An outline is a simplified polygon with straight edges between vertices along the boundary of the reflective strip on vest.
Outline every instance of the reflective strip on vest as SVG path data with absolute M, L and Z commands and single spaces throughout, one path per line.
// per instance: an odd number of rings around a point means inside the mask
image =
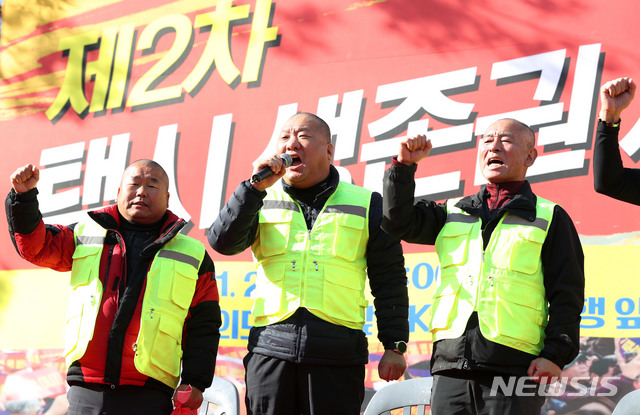
M 92 236 L 80 235 L 76 235 L 76 245 L 98 245 L 102 246 L 104 243 L 105 237 L 103 236 Z
M 479 220 L 475 217 L 465 214 L 453 213 L 449 213 L 446 220 L 446 223 L 458 222 L 461 223 L 474 223 L 478 221 Z
M 262 209 L 267 209 L 267 210 L 271 209 L 292 210 L 290 211 L 300 212 L 300 208 L 299 208 L 298 204 L 293 201 L 271 200 L 264 200 Z
M 367 212 L 367 208 L 361 206 L 341 205 L 332 205 L 325 208 L 325 213 L 342 213 L 354 215 L 366 218 Z
M 142 314 L 134 361 L 136 368 L 141 373 L 164 383 L 173 388 L 177 386 L 179 378 L 182 353 L 182 336 L 185 319 L 195 291 L 199 268 L 205 253 L 203 244 L 192 238 L 178 234 L 164 245 L 156 255 L 147 274 L 147 286 L 142 301 Z M 92 337 L 102 298 L 102 285 L 99 277 L 100 263 L 103 247 L 104 237 L 107 231 L 92 220 L 88 220 L 77 225 L 74 230 L 76 238 L 76 246 L 71 274 L 71 291 L 67 323 L 65 327 L 65 358 L 68 366 L 83 356 Z
M 158 258 L 167 258 L 193 266 L 198 271 L 200 264 L 201 260 L 192 256 L 180 252 L 165 250 L 161 250 L 158 254 Z
M 308 231 L 305 219 L 298 204 L 277 185 L 269 189 L 259 216 L 259 233 L 252 249 L 257 266 L 256 287 L 252 294 L 254 301 L 252 312 L 256 326 L 262 326 L 284 320 L 300 307 L 304 307 L 317 316 L 332 323 L 361 330 L 365 321 L 365 313 L 368 303 L 364 295 L 366 276 L 366 247 L 369 235 L 368 214 L 372 192 L 341 181 L 336 191 L 330 196 L 315 222 L 312 229 Z
M 555 204 L 537 197 L 536 217 L 532 222 L 516 215 L 505 213 L 494 230 L 485 250 L 483 243 L 480 219 L 470 215 L 455 206 L 459 199 L 447 201 L 447 220 L 436 241 L 436 251 L 439 255 L 441 268 L 441 281 L 434 294 L 430 327 L 434 340 L 458 338 L 463 332 L 472 312 L 478 312 L 480 330 L 487 339 L 537 356 L 543 346 L 548 315 L 548 307 L 544 287 L 544 278 L 541 263 L 541 252 L 553 214 Z
M 506 225 L 520 225 L 536 227 L 546 232 L 549 225 L 549 221 L 545 219 L 541 218 L 537 218 L 532 222 L 528 221 L 520 216 L 514 215 L 509 215 L 504 218 L 502 223 Z

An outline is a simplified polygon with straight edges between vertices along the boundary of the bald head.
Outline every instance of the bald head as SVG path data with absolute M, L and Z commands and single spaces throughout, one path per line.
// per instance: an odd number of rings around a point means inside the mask
M 525 141 L 528 149 L 535 147 L 535 133 L 531 127 L 524 123 L 518 120 L 511 118 L 504 118 L 497 121 L 506 121 L 511 122 L 513 126 L 517 132 Z
M 325 139 L 327 142 L 331 142 L 331 134 L 329 125 L 321 118 L 315 114 L 306 112 L 300 112 L 290 117 L 286 124 L 288 124 L 295 119 L 305 119 L 315 124 L 316 131 L 320 137 Z
M 315 114 L 307 113 L 298 113 L 287 120 L 281 129 L 280 136 L 276 144 L 276 150 L 278 154 L 287 153 L 292 157 L 292 165 L 287 169 L 283 179 L 288 185 L 298 188 L 308 188 L 317 184 L 329 176 L 333 153 L 333 148 L 329 126 Z
M 152 170 L 156 172 L 153 176 L 153 180 L 157 181 L 159 184 L 164 186 L 164 190 L 168 191 L 169 183 L 169 179 L 167 174 L 163 167 L 158 163 L 152 160 L 148 159 L 140 159 L 135 161 L 125 168 L 121 180 L 121 184 L 124 179 L 129 175 L 130 175 L 132 170 L 136 170 L 140 167 L 145 167 Z
M 500 119 L 490 125 L 480 141 L 478 160 L 483 176 L 491 183 L 509 182 L 525 180 L 527 170 L 534 162 L 537 157 L 537 151 L 535 147 L 535 134 L 529 126 L 515 119 Z
M 162 220 L 168 208 L 169 192 L 168 193 L 169 179 L 164 169 L 156 161 L 145 159 L 134 161 L 127 167 L 123 173 L 117 197 L 118 212 L 129 222 L 141 224 L 152 224 Z

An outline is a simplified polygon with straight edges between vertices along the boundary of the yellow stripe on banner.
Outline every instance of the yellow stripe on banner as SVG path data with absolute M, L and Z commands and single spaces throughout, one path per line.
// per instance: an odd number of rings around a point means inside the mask
M 584 245 L 586 286 L 585 291 L 585 305 L 582 315 L 581 336 L 606 337 L 640 337 L 640 292 L 638 288 L 638 280 L 637 263 L 640 256 L 640 245 Z
M 48 8 L 42 5 L 40 0 L 5 0 L 3 8 L 3 18 L 1 44 L 5 49 L 0 57 L 2 61 L 2 78 L 9 78 L 39 68 L 38 58 L 57 51 L 59 40 L 70 36 L 93 31 L 101 31 L 110 27 L 117 27 L 130 22 L 135 22 L 138 26 L 143 26 L 160 17 L 175 14 L 186 14 L 212 7 L 212 3 L 206 0 L 180 0 L 145 10 L 137 13 L 127 14 L 108 20 L 86 24 L 80 19 L 73 27 L 64 27 L 52 30 L 32 38 L 32 33 L 40 26 L 114 4 L 125 0 L 107 0 L 99 2 L 89 2 L 81 0 L 62 2 L 51 2 Z M 10 60 L 9 56 L 19 60 Z M 63 8 L 62 3 L 67 3 Z
M 135 13 L 125 14 L 102 21 L 96 20 L 91 22 L 84 20 L 82 15 L 115 4 L 125 0 L 107 0 L 99 2 L 90 2 L 79 0 L 71 0 L 63 2 L 51 2 L 43 5 L 39 0 L 5 0 L 3 8 L 3 20 L 0 43 L 3 49 L 0 59 L 0 78 L 11 81 L 0 85 L 0 120 L 10 120 L 19 115 L 25 115 L 43 111 L 42 103 L 47 107 L 51 105 L 64 79 L 66 66 L 59 66 L 57 72 L 44 74 L 33 74 L 41 68 L 41 60 L 51 54 L 61 53 L 59 49 L 60 40 L 81 34 L 95 32 L 100 34 L 111 28 L 118 28 L 133 21 L 140 28 L 162 16 L 181 15 L 212 8 L 212 3 L 206 0 L 180 0 L 154 7 Z M 53 24 L 51 29 L 38 34 L 33 34 L 39 27 L 69 18 L 76 18 L 74 25 L 57 27 Z M 141 65 L 160 59 L 167 52 L 158 52 L 137 60 L 132 64 Z M 25 94 L 39 94 L 35 100 Z
M 44 269 L 0 272 L 0 349 L 62 348 L 62 334 L 68 298 L 68 274 Z M 581 337 L 640 337 L 640 293 L 637 289 L 636 258 L 640 257 L 640 245 L 584 245 L 586 277 L 585 306 L 582 314 Z M 221 346 L 246 346 L 249 330 L 253 323 L 251 315 L 252 300 L 251 295 L 255 287 L 256 276 L 254 263 L 247 261 L 216 261 L 216 274 L 223 318 Z M 437 255 L 432 253 L 405 254 L 410 302 L 409 319 L 411 341 L 431 340 L 428 327 L 432 297 L 439 275 Z M 370 305 L 364 329 L 372 343 L 377 342 L 377 330 L 373 307 L 372 296 L 367 292 Z
M 6 31 L 5 23 L 7 24 L 10 31 L 8 38 L 14 39 L 28 36 L 40 26 L 51 22 L 76 16 L 92 11 L 92 10 L 123 2 L 125 0 L 103 0 L 99 2 L 90 2 L 83 0 L 70 0 L 46 2 L 39 0 L 4 0 L 3 9 L 3 16 L 5 20 L 3 23 L 2 31 Z M 3 46 L 6 45 L 4 33 L 3 35 Z
M 68 300 L 69 282 L 69 273 L 63 273 L 45 269 L 0 271 L 0 350 L 7 349 L 15 349 L 20 350 L 34 348 L 63 348 L 63 330 Z
M 640 292 L 635 288 L 637 284 L 635 259 L 640 257 L 640 245 L 617 246 L 585 245 L 583 249 L 585 254 L 585 272 L 586 276 L 585 299 L 580 335 L 584 337 L 640 337 Z M 252 302 L 250 296 L 255 286 L 255 268 L 252 262 L 216 262 L 217 277 L 221 298 L 220 303 L 223 311 L 222 346 L 239 346 L 245 344 L 252 320 L 250 314 Z M 407 271 L 408 288 L 410 304 L 409 317 L 410 337 L 412 341 L 431 341 L 428 325 L 431 311 L 432 298 L 440 273 L 437 255 L 433 252 L 428 253 L 405 254 L 405 267 Z M 377 342 L 377 330 L 371 293 L 366 292 L 370 305 L 364 329 L 372 343 Z

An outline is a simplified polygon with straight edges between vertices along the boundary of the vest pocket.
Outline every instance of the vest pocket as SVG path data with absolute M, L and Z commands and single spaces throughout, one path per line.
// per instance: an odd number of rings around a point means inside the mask
M 468 254 L 469 235 L 475 224 L 472 223 L 448 222 L 443 228 L 436 240 L 436 249 L 442 269 L 454 265 L 459 265 L 466 262 Z
M 337 226 L 332 255 L 333 254 L 348 261 L 352 261 L 356 259 L 363 235 L 363 230 L 365 226 L 365 219 L 366 218 L 354 215 L 341 214 L 337 216 L 336 220 Z
M 188 264 L 173 261 L 175 268 L 175 272 L 172 284 L 172 301 L 182 309 L 188 309 L 192 303 L 198 276 L 197 271 L 193 266 Z
M 451 329 L 455 316 L 454 310 L 457 308 L 458 296 L 461 286 L 460 282 L 456 279 L 452 278 L 447 280 L 442 280 L 440 285 L 436 289 L 433 296 L 433 303 L 430 309 L 431 311 L 430 331 Z
M 149 290 L 157 290 L 157 295 L 158 299 L 165 301 L 165 304 L 172 304 L 178 307 L 171 311 L 181 314 L 190 307 L 194 294 L 198 276 L 196 270 L 192 265 L 174 260 L 156 257 L 154 261 L 158 264 L 153 265 L 147 277 L 149 280 L 153 280 L 157 283 L 146 288 Z
M 541 328 L 546 325 L 543 319 L 543 307 L 545 300 L 543 296 L 527 287 L 512 284 L 502 283 L 498 283 L 496 286 L 497 297 L 494 302 L 495 306 L 496 325 L 495 329 L 502 335 L 516 339 L 536 346 L 540 340 Z
M 159 320 L 157 334 L 154 340 L 152 348 L 150 352 L 150 361 L 158 368 L 174 377 L 180 376 L 180 364 L 182 353 L 181 346 L 180 348 L 183 330 L 183 325 L 173 318 L 163 315 L 156 314 Z
M 532 227 L 518 227 L 516 231 L 517 235 L 513 240 L 509 257 L 508 267 L 512 270 L 530 275 L 536 273 L 540 265 L 540 256 L 543 244 L 546 237 L 546 232 L 538 228 Z
M 99 265 L 101 249 L 92 247 L 77 246 L 72 256 L 73 262 L 70 279 L 70 285 L 72 288 L 86 285 L 91 279 L 93 274 L 99 269 Z
M 291 228 L 290 223 L 260 223 L 259 230 L 260 233 L 259 238 L 256 242 L 260 241 L 259 245 L 262 252 L 263 256 L 268 257 L 283 254 L 286 250 Z
M 261 209 L 259 216 L 259 236 L 256 240 L 255 244 L 259 246 L 262 252 L 263 256 L 268 257 L 283 254 L 286 250 L 290 236 L 291 228 L 291 223 L 293 220 L 293 212 L 289 211 L 282 211 L 278 209 L 273 210 L 269 209 Z
M 364 281 L 360 276 L 355 273 L 345 273 L 339 274 L 335 272 L 325 272 L 325 279 L 323 298 L 324 309 L 322 310 L 329 315 L 338 319 L 357 323 L 364 322 L 364 310 L 368 305 L 368 301 L 362 296 L 364 285 Z

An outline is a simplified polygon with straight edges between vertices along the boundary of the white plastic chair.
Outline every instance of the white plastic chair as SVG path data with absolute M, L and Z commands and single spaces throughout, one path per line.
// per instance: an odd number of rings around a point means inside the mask
M 612 415 L 636 415 L 640 414 L 640 388 L 624 395 L 613 410 Z
M 198 415 L 240 415 L 240 410 L 239 393 L 234 383 L 222 377 L 215 376 L 212 385 L 203 392 L 203 402 L 198 412 Z M 209 404 L 216 405 L 215 410 L 209 411 Z
M 403 408 L 403 415 L 407 415 L 411 414 L 411 406 L 417 406 L 417 415 L 424 415 L 430 403 L 431 390 L 433 379 L 432 377 L 424 377 L 405 380 L 388 385 L 376 392 L 371 399 L 365 410 L 364 415 L 378 415 L 389 414 L 391 410 Z

